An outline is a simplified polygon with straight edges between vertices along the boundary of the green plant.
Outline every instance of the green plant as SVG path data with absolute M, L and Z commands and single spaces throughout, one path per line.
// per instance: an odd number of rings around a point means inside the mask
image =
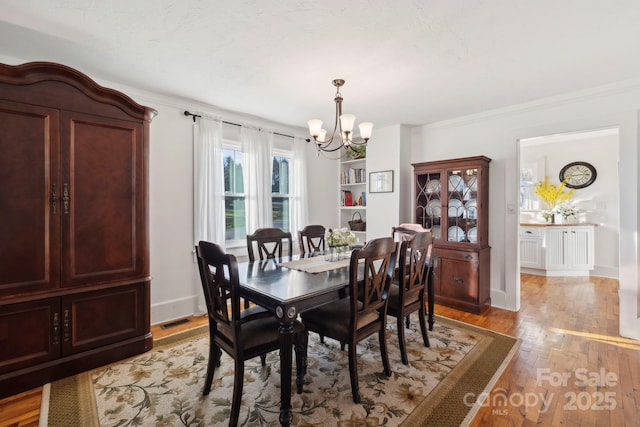
M 347 149 L 347 155 L 352 159 L 357 159 L 366 157 L 366 146 L 364 145 L 350 145 Z

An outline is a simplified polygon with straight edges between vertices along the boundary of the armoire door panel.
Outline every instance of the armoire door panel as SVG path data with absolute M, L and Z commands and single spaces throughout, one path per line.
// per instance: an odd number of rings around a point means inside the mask
M 61 314 L 62 318 L 62 352 L 64 356 L 126 339 L 143 333 L 144 321 L 144 283 L 102 291 L 90 292 L 63 297 Z
M 51 289 L 59 286 L 59 200 L 57 196 L 59 167 L 58 142 L 58 131 L 59 117 L 58 110 L 0 100 L 0 210 L 1 214 L 0 229 L 0 297 L 14 294 Z
M 60 346 L 60 330 L 59 299 L 55 298 L 5 306 L 0 306 L 0 374 L 27 367 L 36 364 L 59 358 Z
M 79 286 L 89 283 L 108 282 L 130 278 L 140 277 L 144 270 L 145 221 L 144 202 L 138 195 L 143 192 L 143 153 L 141 124 L 74 113 L 64 113 L 61 120 L 62 133 L 63 185 L 68 185 L 69 198 L 68 213 L 63 212 L 62 231 L 66 262 L 63 266 L 62 286 Z

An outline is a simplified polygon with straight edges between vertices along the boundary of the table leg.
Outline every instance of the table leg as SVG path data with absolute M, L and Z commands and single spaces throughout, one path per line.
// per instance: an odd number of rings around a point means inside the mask
M 282 426 L 289 426 L 292 420 L 291 401 L 292 358 L 293 333 L 294 329 L 291 320 L 281 319 L 279 330 L 280 336 L 281 384 L 281 404 L 279 420 Z
M 433 331 L 434 319 L 434 274 L 432 269 L 427 280 L 427 288 L 428 296 L 427 294 L 428 308 L 428 317 L 429 331 Z

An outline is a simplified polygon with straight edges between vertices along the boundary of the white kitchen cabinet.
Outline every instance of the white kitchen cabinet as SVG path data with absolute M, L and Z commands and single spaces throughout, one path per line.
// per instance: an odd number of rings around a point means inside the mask
M 532 226 L 533 227 L 521 226 L 520 229 L 520 263 L 521 267 L 540 269 L 544 269 L 545 265 L 543 245 L 544 239 L 544 228 Z
M 578 225 L 520 226 L 520 263 L 523 272 L 548 276 L 588 276 L 590 270 L 594 269 L 594 233 L 595 229 L 594 225 L 582 224 Z
M 545 268 L 547 272 L 547 276 L 575 276 L 588 275 L 590 270 L 594 268 L 594 226 L 569 226 L 567 227 L 548 227 L 545 231 Z

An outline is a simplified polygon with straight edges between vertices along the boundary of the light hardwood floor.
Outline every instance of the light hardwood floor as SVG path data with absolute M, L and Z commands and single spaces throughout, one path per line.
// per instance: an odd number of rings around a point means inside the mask
M 640 419 L 640 342 L 620 337 L 618 333 L 618 281 L 609 279 L 597 278 L 545 278 L 522 274 L 521 294 L 522 298 L 521 311 L 515 312 L 492 308 L 479 316 L 437 305 L 434 311 L 439 315 L 459 320 L 519 338 L 523 342 L 513 359 L 473 421 L 472 426 L 637 426 Z M 39 412 L 41 389 L 36 389 L 0 401 L 0 426 L 37 426 Z M 206 323 L 206 317 L 199 317 L 186 324 L 167 329 L 153 326 L 154 336 L 158 337 L 200 324 Z

